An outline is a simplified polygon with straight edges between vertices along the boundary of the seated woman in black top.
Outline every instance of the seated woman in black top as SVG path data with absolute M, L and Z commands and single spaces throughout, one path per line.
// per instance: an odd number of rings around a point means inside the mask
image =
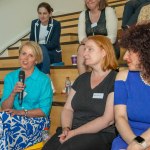
M 93 71 L 84 73 L 78 77 L 74 83 L 70 92 L 66 103 L 64 107 L 62 112 L 61 119 L 62 129 L 58 128 L 56 134 L 47 142 L 43 148 L 43 150 L 109 150 L 111 147 L 111 143 L 115 136 L 114 117 L 113 103 L 114 97 L 114 83 L 117 72 L 113 70 L 117 69 L 117 63 L 111 42 L 108 38 L 104 36 L 96 35 L 97 36 L 88 37 L 88 39 L 85 43 L 85 49 L 83 55 L 85 59 L 85 64 L 91 67 Z

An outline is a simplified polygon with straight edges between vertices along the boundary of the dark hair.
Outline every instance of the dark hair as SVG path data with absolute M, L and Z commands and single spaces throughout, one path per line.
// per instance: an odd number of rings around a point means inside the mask
M 44 7 L 49 13 L 53 12 L 53 8 L 50 6 L 51 5 L 45 2 L 43 2 L 39 4 L 37 8 L 37 12 L 39 9 L 39 8 Z
M 99 5 L 99 9 L 100 11 L 104 9 L 108 6 L 107 0 L 100 0 Z M 85 3 L 85 6 L 88 11 L 89 9 Z
M 146 23 L 148 24 L 141 24 L 133 26 L 124 32 L 121 39 L 120 44 L 123 48 L 127 49 L 136 53 L 138 53 L 139 57 L 140 65 L 141 66 L 143 71 L 144 71 L 144 75 L 147 79 L 148 78 L 150 77 L 150 23 Z

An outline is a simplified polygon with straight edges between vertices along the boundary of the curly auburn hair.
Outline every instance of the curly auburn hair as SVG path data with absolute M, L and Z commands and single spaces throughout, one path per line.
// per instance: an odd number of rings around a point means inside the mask
M 120 46 L 133 52 L 138 53 L 139 57 L 139 59 L 141 66 L 143 69 L 144 73 L 144 77 L 146 78 L 150 78 L 150 23 L 146 23 L 148 24 L 141 24 L 133 26 L 124 32 L 120 41 Z

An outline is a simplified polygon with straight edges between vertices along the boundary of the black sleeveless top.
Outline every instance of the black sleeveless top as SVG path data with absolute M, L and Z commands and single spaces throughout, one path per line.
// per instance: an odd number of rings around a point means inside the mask
M 105 10 L 104 8 L 101 12 L 100 18 L 99 19 L 97 23 L 97 26 L 93 27 L 94 28 L 91 27 L 92 23 L 90 19 L 89 12 L 89 10 L 86 10 L 85 14 L 85 18 L 86 30 L 87 38 L 88 36 L 97 35 L 102 35 L 107 36 L 106 20 L 105 11 Z

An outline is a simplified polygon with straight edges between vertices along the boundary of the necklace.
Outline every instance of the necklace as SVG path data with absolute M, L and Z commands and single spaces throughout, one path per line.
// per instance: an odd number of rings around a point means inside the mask
M 144 79 L 141 73 L 140 72 L 140 77 L 143 83 L 146 85 L 150 86 L 150 83 L 149 83 L 146 81 Z

